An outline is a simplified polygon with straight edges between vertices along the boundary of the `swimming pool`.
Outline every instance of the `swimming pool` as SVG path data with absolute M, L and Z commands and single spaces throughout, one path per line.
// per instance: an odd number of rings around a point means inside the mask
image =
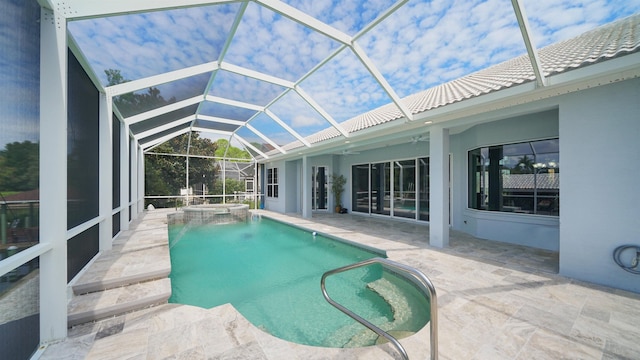
M 348 347 L 373 345 L 378 337 L 325 302 L 320 289 L 320 279 L 324 271 L 382 255 L 354 246 L 268 219 L 254 222 L 220 225 L 182 226 L 171 226 L 169 232 L 172 292 L 170 302 L 209 308 L 229 302 L 254 325 L 277 337 L 300 344 L 330 347 Z M 333 276 L 327 283 L 327 289 L 333 298 L 386 330 L 392 330 L 400 337 L 416 332 L 429 321 L 428 304 L 417 288 L 376 265 Z

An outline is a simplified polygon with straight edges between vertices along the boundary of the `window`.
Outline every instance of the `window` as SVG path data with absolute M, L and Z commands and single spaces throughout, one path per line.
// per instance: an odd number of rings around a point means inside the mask
M 248 192 L 253 192 L 254 190 L 254 183 L 253 179 L 245 179 L 245 191 Z
M 559 212 L 559 140 L 555 139 L 543 140 L 478 148 L 469 152 L 469 195 L 468 204 L 470 208 L 482 210 L 558 216 Z
M 267 196 L 277 198 L 278 196 L 278 173 L 277 168 L 272 168 L 267 170 Z

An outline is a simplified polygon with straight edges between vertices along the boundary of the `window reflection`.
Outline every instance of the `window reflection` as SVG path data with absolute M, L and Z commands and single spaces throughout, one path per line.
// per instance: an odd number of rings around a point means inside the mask
M 559 216 L 559 139 L 544 140 L 493 146 L 475 149 L 469 152 L 469 207 L 474 209 L 494 211 Z

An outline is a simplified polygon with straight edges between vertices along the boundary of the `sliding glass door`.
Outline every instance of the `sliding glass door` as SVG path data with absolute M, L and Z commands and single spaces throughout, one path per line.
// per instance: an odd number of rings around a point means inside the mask
M 429 159 L 425 157 L 412 159 L 366 164 L 352 165 L 352 211 L 370 214 L 377 214 L 425 221 L 429 221 Z

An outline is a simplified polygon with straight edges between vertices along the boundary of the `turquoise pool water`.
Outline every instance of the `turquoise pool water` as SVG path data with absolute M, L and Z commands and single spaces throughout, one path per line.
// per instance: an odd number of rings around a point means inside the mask
M 282 339 L 308 345 L 335 347 L 372 345 L 376 339 L 363 327 L 327 303 L 321 295 L 320 279 L 324 271 L 381 255 L 372 252 L 268 219 L 255 222 L 223 225 L 205 225 L 191 228 L 170 227 L 170 243 L 172 295 L 170 302 L 209 308 L 229 302 L 256 326 Z M 386 273 L 378 264 L 327 278 L 327 290 L 332 297 L 365 318 L 381 326 L 408 333 L 415 332 L 428 322 L 428 305 L 415 287 Z M 367 288 L 367 283 L 389 279 L 399 285 L 408 304 L 400 306 L 391 304 L 377 292 Z M 401 311 L 406 314 L 396 314 L 397 307 L 412 307 Z M 403 321 L 396 321 L 401 316 Z

